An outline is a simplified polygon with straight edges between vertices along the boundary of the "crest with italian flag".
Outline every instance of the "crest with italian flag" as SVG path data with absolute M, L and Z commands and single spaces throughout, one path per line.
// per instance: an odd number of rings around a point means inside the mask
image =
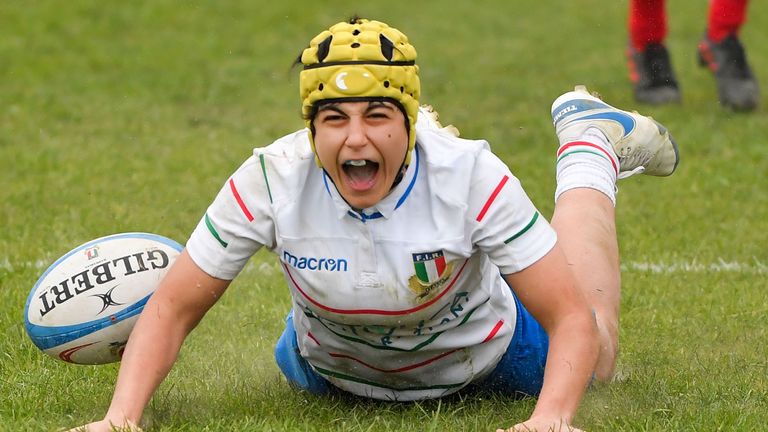
M 443 251 L 439 249 L 438 251 L 422 253 L 416 253 L 412 254 L 413 261 L 417 277 L 420 282 L 425 285 L 431 285 L 440 280 L 446 268 L 446 263 Z

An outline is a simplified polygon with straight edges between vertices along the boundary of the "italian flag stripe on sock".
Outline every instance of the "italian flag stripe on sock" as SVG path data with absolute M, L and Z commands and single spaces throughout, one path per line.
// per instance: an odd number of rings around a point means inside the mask
M 613 154 L 602 147 L 593 143 L 585 141 L 574 141 L 561 146 L 558 150 L 556 163 L 559 163 L 563 159 L 568 156 L 579 153 L 590 153 L 606 159 L 610 162 L 617 175 L 619 174 L 618 158 Z

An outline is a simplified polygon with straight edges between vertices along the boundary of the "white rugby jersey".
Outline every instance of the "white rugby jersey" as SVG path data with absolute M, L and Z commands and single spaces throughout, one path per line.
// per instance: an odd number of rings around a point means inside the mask
M 505 164 L 490 152 L 487 142 L 461 139 L 439 129 L 424 113 L 417 122 L 417 143 L 405 176 L 389 195 L 374 207 L 356 213 L 341 197 L 328 176 L 316 166 L 305 129 L 284 137 L 266 147 L 254 149 L 254 154 L 229 178 L 187 242 L 187 249 L 193 261 L 214 278 L 234 279 L 255 252 L 264 245 L 278 256 L 292 297 L 294 322 L 301 354 L 316 371 L 338 387 L 355 394 L 381 399 L 410 400 L 437 397 L 452 393 L 492 371 L 513 337 L 516 320 L 516 307 L 510 290 L 500 275 L 520 271 L 544 256 L 553 246 L 557 237 L 547 221 L 541 216 Z

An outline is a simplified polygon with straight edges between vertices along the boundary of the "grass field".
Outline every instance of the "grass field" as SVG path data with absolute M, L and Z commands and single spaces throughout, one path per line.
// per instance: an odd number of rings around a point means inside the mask
M 633 178 L 620 184 L 617 213 L 623 262 L 622 343 L 618 382 L 591 389 L 575 423 L 591 431 L 667 431 L 764 430 L 768 421 L 768 224 L 768 119 L 765 106 L 751 114 L 735 114 L 718 107 L 713 78 L 696 64 L 695 47 L 705 25 L 707 1 L 669 2 L 670 30 L 668 42 L 683 91 L 682 105 L 662 107 L 637 106 L 632 99 L 624 61 L 627 1 L 392 1 L 368 5 L 344 0 L 321 2 L 147 1 L 125 2 L 0 1 L 0 291 L 0 431 L 56 430 L 99 418 L 107 408 L 118 365 L 91 367 L 66 364 L 43 355 L 29 341 L 23 329 L 23 302 L 38 276 L 56 258 L 78 244 L 103 235 L 129 231 L 155 232 L 183 243 L 226 178 L 254 148 L 301 127 L 297 74 L 290 65 L 312 35 L 353 13 L 382 19 L 405 31 L 419 51 L 424 101 L 437 107 L 446 123 L 458 125 L 464 136 L 486 138 L 519 178 L 544 214 L 551 215 L 555 140 L 548 111 L 553 98 L 579 83 L 587 84 L 611 104 L 651 114 L 670 128 L 681 147 L 682 162 L 672 178 Z M 146 425 L 153 431 L 294 431 L 482 431 L 510 425 L 527 417 L 534 401 L 459 397 L 412 404 L 394 404 L 338 398 L 315 398 L 291 391 L 279 375 L 271 354 L 290 302 L 275 258 L 261 251 L 189 339 L 178 363 L 145 412 Z M 760 82 L 768 90 L 768 9 L 753 1 L 749 23 L 741 32 Z

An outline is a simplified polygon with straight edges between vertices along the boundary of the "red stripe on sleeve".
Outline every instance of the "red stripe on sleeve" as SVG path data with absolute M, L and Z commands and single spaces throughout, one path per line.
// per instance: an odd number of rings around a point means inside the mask
M 508 181 L 509 177 L 505 175 L 492 193 L 488 200 L 486 202 L 476 219 L 479 223 L 483 218 L 487 212 L 490 206 L 496 198 L 507 181 Z
M 232 192 L 238 204 L 245 215 L 249 222 L 254 220 L 253 216 L 246 206 L 239 193 L 236 187 L 232 178 L 230 178 L 229 183 Z

